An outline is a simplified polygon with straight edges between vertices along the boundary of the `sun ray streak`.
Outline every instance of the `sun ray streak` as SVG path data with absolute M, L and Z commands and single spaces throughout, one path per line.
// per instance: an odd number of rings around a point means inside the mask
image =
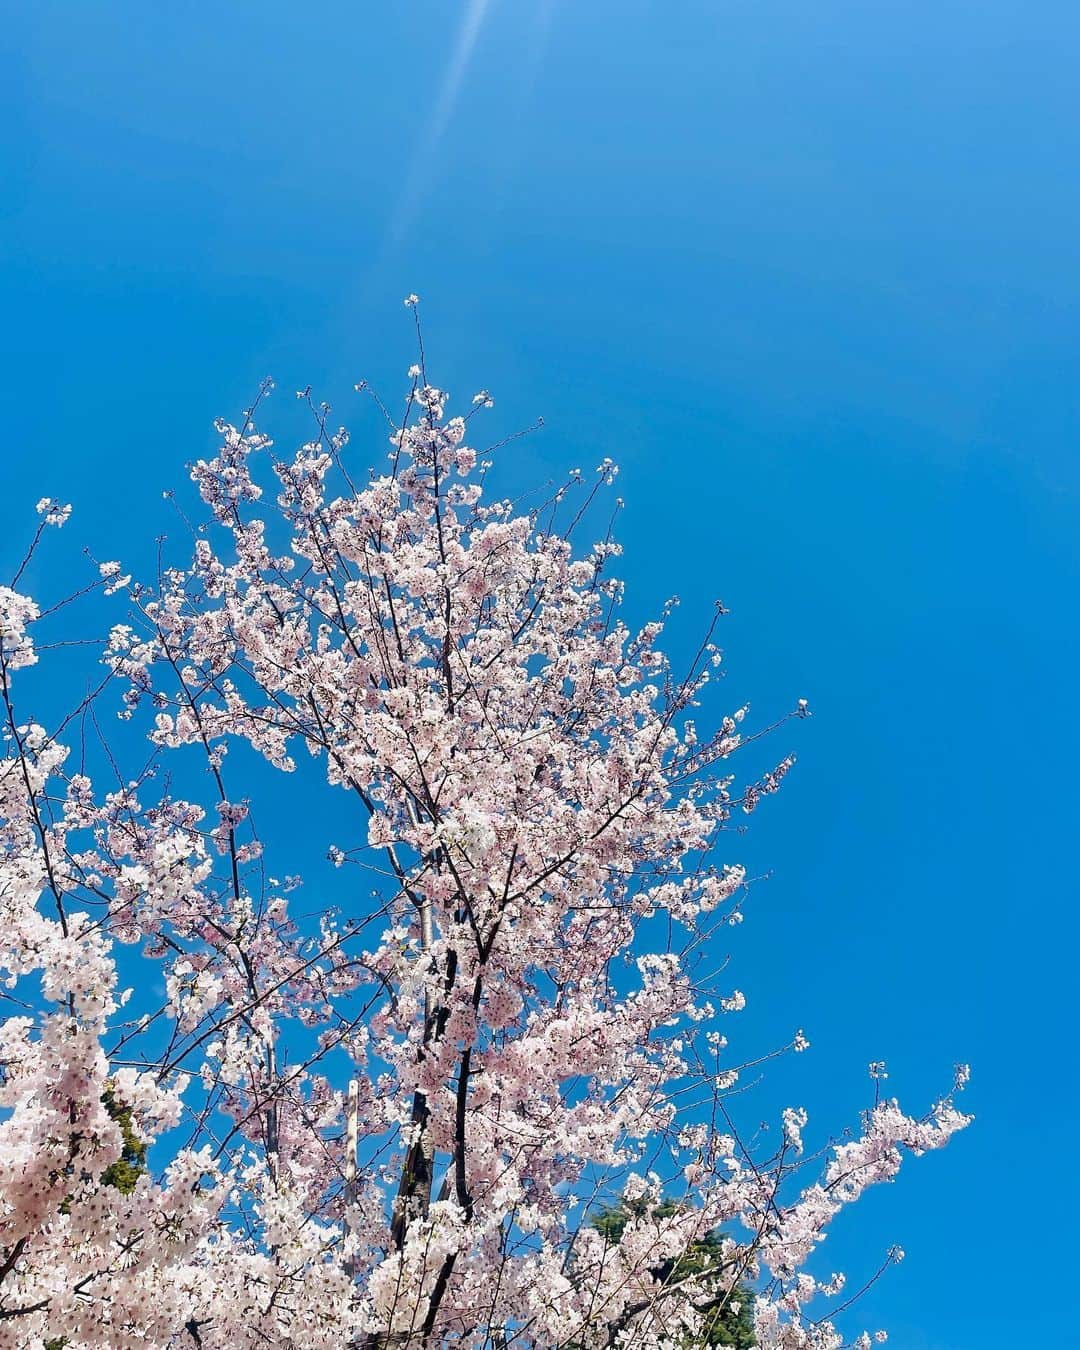
M 424 182 L 434 157 L 452 119 L 484 19 L 492 0 L 470 0 L 459 28 L 432 115 L 411 162 L 402 192 L 390 219 L 387 242 L 391 247 L 400 242 L 416 213 L 422 194 Z

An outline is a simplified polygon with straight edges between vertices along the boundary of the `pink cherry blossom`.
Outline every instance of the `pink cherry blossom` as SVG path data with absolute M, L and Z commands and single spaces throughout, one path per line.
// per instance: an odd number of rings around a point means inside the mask
M 109 757 L 92 772 L 45 728 L 19 718 L 40 607 L 14 587 L 0 587 L 0 688 L 6 717 L 0 775 L 0 979 L 7 994 L 0 1037 L 0 1347 L 421 1347 L 677 1347 L 703 1335 L 717 1309 L 753 1293 L 758 1344 L 775 1350 L 842 1345 L 827 1308 L 844 1283 L 805 1270 L 833 1219 L 867 1189 L 968 1124 L 949 1097 L 920 1119 L 878 1099 L 854 1139 L 810 1138 L 807 1112 L 790 1106 L 766 1149 L 742 1137 L 726 1102 L 741 1077 L 727 1035 L 746 999 L 709 961 L 710 940 L 739 918 L 747 880 L 727 829 L 777 789 L 795 761 L 788 752 L 740 782 L 733 761 L 760 737 L 745 709 L 708 711 L 718 652 L 710 629 L 689 669 L 675 670 L 661 648 L 667 617 L 633 632 L 620 617 L 615 541 L 578 545 L 588 505 L 618 471 L 604 459 L 592 484 L 576 471 L 528 514 L 482 493 L 486 464 L 466 442 L 487 391 L 459 418 L 417 367 L 408 422 L 391 430 L 389 457 L 369 476 L 345 456 L 347 432 L 327 432 L 328 407 L 313 404 L 314 438 L 283 459 L 247 413 L 190 472 L 209 516 L 188 565 L 164 568 L 154 588 L 133 587 L 118 562 L 100 564 L 98 577 L 131 608 L 110 630 L 102 660 L 151 750 L 123 770 Z M 352 835 L 319 846 L 356 886 L 344 913 L 315 901 L 294 915 L 294 886 L 264 874 L 261 853 L 289 868 L 290 839 L 262 840 L 227 750 L 242 741 L 284 775 L 310 754 L 353 817 Z M 676 1279 L 662 1273 L 706 1236 L 719 1232 L 720 1265 Z M 601 1204 L 623 1197 L 630 1218 L 614 1243 L 590 1219 Z M 321 812 L 307 787 L 294 793 L 295 819 L 317 834 Z M 131 1141 L 148 1150 L 130 1186 L 115 1181 Z M 194 757 L 202 764 L 188 797 L 177 791 Z M 67 513 L 43 498 L 46 520 Z

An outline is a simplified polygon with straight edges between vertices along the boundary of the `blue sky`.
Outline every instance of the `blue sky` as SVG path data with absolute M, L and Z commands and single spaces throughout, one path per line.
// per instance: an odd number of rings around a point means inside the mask
M 264 373 L 287 392 L 308 384 L 360 429 L 352 383 L 364 376 L 395 398 L 414 352 L 402 295 L 423 295 L 429 358 L 441 384 L 464 396 L 491 387 L 500 432 L 545 418 L 546 430 L 503 454 L 504 481 L 522 488 L 566 466 L 618 459 L 630 612 L 642 617 L 674 590 L 687 649 L 717 595 L 726 602 L 727 704 L 750 698 L 763 719 L 808 696 L 816 717 L 790 730 L 799 766 L 731 853 L 770 876 L 733 941 L 734 976 L 750 1002 L 736 1035 L 751 1049 L 805 1026 L 815 1048 L 779 1072 L 764 1100 L 807 1104 L 820 1131 L 852 1119 L 867 1097 L 866 1062 L 884 1057 L 904 1102 L 928 1102 L 960 1059 L 972 1061 L 975 1128 L 862 1204 L 830 1240 L 826 1264 L 867 1272 L 893 1240 L 909 1257 L 868 1295 L 855 1324 L 888 1325 L 895 1346 L 933 1350 L 1064 1343 L 1070 1314 L 1046 1239 L 1072 1221 L 1074 1152 L 1076 699 L 1080 389 L 1080 119 L 1074 69 L 1080 14 L 1066 3 L 781 3 L 777 0 L 416 0 L 411 5 L 39 3 L 6 14 L 0 106 L 3 571 L 44 492 L 75 502 L 76 515 L 34 579 L 43 591 L 64 589 L 79 545 L 149 568 L 155 535 L 176 527 L 161 495 L 211 443 L 210 420 L 244 407 Z M 293 426 L 284 397 L 267 420 Z

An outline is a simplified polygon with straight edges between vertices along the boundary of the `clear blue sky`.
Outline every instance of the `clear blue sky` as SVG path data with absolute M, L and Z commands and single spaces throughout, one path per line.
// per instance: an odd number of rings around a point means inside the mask
M 819 1130 L 851 1118 L 867 1097 L 866 1061 L 883 1057 L 905 1102 L 929 1101 L 960 1058 L 972 1061 L 975 1128 L 867 1201 L 830 1240 L 826 1264 L 865 1271 L 892 1240 L 909 1258 L 867 1297 L 859 1323 L 887 1325 L 901 1350 L 972 1350 L 1066 1344 L 1074 1318 L 1055 1259 L 1075 1216 L 1077 596 L 1080 579 L 1080 125 L 1076 73 L 1080 10 L 1061 1 L 841 0 L 814 6 L 769 0 L 536 0 L 185 4 L 36 2 L 6 9 L 0 107 L 3 570 L 15 552 L 9 531 L 47 491 L 77 505 L 63 541 L 148 566 L 153 535 L 174 526 L 160 496 L 210 444 L 210 419 L 239 410 L 266 372 L 287 392 L 310 383 L 352 421 L 352 382 L 366 375 L 394 398 L 413 352 L 402 295 L 423 295 L 431 364 L 451 391 L 491 387 L 504 431 L 545 416 L 547 431 L 510 452 L 504 471 L 516 485 L 610 454 L 623 465 L 625 572 L 637 614 L 677 590 L 684 626 L 724 598 L 729 703 L 750 697 L 763 717 L 808 696 L 817 716 L 792 730 L 799 767 L 732 854 L 771 872 L 733 945 L 735 978 L 750 1000 L 736 1035 L 753 1047 L 805 1025 L 815 1048 L 785 1069 L 768 1098 L 808 1105 Z

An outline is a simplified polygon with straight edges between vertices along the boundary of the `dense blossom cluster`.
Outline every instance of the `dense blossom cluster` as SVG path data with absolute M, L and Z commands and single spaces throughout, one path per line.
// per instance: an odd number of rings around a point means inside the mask
M 791 760 L 738 788 L 728 763 L 744 742 L 744 708 L 703 735 L 693 723 L 717 654 L 710 638 L 681 678 L 660 651 L 661 622 L 632 633 L 620 621 L 612 539 L 575 551 L 582 510 L 566 487 L 527 516 L 481 493 L 486 466 L 467 444 L 469 418 L 451 417 L 418 366 L 386 470 L 357 486 L 321 408 L 314 439 L 283 461 L 251 422 L 220 426 L 221 448 L 192 472 L 212 519 L 188 567 L 164 571 L 153 593 L 102 563 L 98 585 L 131 599 L 104 652 L 128 719 L 145 713 L 157 766 L 198 753 L 213 789 L 199 804 L 166 790 L 167 774 L 93 782 L 54 735 L 17 714 L 17 686 L 35 660 L 33 600 L 0 587 L 0 666 L 6 756 L 0 763 L 0 975 L 7 995 L 0 1047 L 0 1347 L 401 1347 L 431 1345 L 648 1349 L 703 1344 L 724 1307 L 753 1288 L 756 1343 L 779 1350 L 841 1346 L 825 1302 L 843 1280 L 819 1281 L 804 1269 L 833 1217 L 871 1183 L 893 1178 L 904 1154 L 937 1148 L 967 1121 L 947 1099 L 921 1120 L 879 1100 L 856 1138 L 804 1153 L 807 1112 L 791 1107 L 768 1157 L 742 1142 L 724 1100 L 740 1076 L 719 1026 L 745 1000 L 710 979 L 710 934 L 737 917 L 744 871 L 716 854 L 727 822 L 777 788 Z M 240 738 L 285 772 L 302 749 L 322 758 L 329 784 L 356 803 L 356 837 L 327 843 L 333 860 L 379 874 L 380 894 L 358 885 L 355 905 L 306 925 L 290 918 L 289 886 L 265 877 L 246 802 L 226 790 L 227 749 Z M 147 1167 L 123 1190 L 108 1180 L 124 1145 L 116 1101 L 149 1151 Z M 616 1243 L 587 1220 L 597 1205 L 621 1196 L 634 1210 Z M 680 1256 L 718 1232 L 719 1264 L 671 1279 Z M 139 951 L 138 990 L 120 988 L 125 944 Z M 277 508 L 260 517 L 264 466 L 276 479 Z M 68 511 L 47 498 L 39 509 L 57 525 Z

